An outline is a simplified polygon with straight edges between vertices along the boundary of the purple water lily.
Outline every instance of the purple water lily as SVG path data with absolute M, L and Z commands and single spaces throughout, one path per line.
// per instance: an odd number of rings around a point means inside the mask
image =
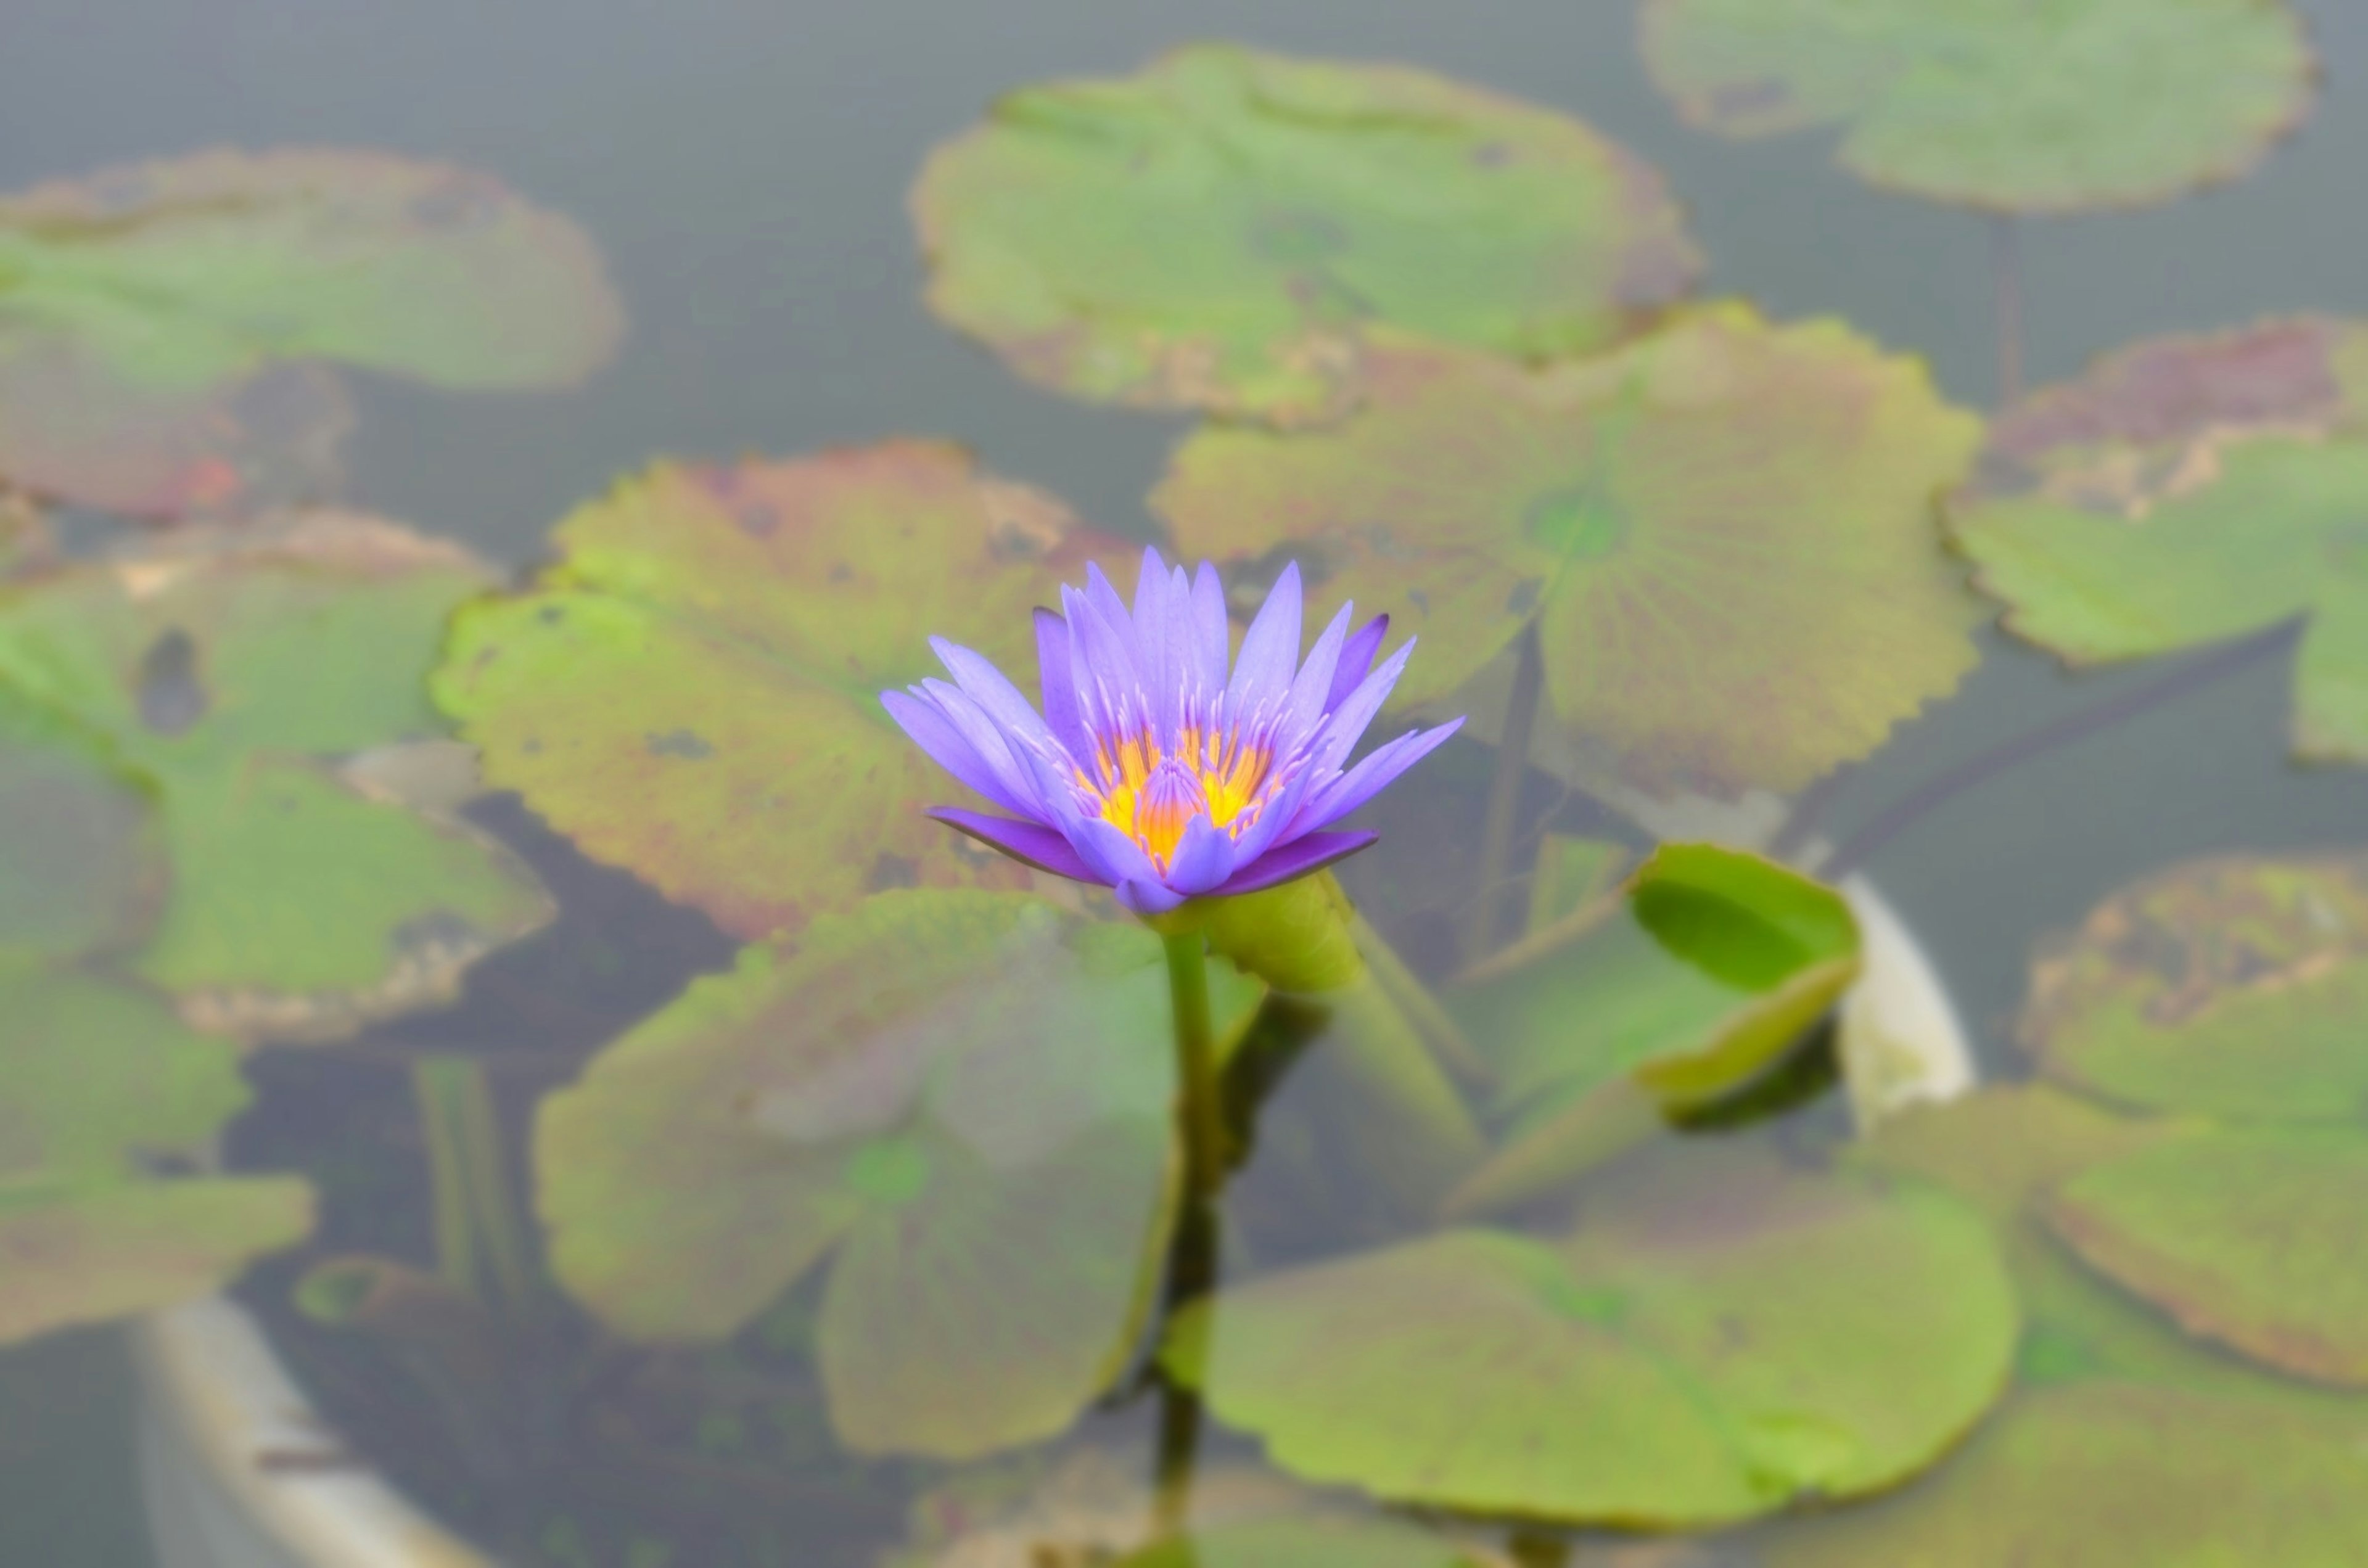
M 1229 674 L 1227 614 L 1217 572 L 1204 562 L 1191 578 L 1147 549 L 1132 611 L 1096 566 L 1082 591 L 1063 585 L 1063 613 L 1035 612 L 1044 708 L 1041 715 L 987 658 L 938 638 L 931 644 L 952 678 L 881 694 L 890 715 L 934 760 L 1010 816 L 941 806 L 929 814 L 1023 862 L 1056 875 L 1111 886 L 1123 905 L 1142 915 L 1162 915 L 1189 898 L 1247 893 L 1305 875 L 1373 843 L 1376 834 L 1328 830 L 1451 735 L 1463 721 L 1399 735 L 1344 771 L 1349 754 L 1399 677 L 1414 642 L 1374 668 L 1387 617 L 1349 631 L 1353 608 L 1344 605 L 1301 663 L 1301 585 L 1296 563 L 1286 566 L 1251 625 Z

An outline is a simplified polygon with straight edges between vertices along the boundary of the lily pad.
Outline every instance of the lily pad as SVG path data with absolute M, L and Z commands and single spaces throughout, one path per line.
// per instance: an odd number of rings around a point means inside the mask
M 523 593 L 471 606 L 459 616 L 434 691 L 483 751 L 487 782 L 520 790 L 529 804 L 592 857 L 624 867 L 742 937 L 796 928 L 817 913 L 848 907 L 869 892 L 903 885 L 1024 887 L 1024 869 L 921 814 L 948 790 L 939 769 L 890 722 L 877 694 L 933 675 L 932 634 L 979 651 L 1025 687 L 1033 680 L 1033 607 L 1058 603 L 1057 585 L 1079 578 L 1089 556 L 1115 564 L 1130 549 L 1084 528 L 1050 496 L 983 474 L 966 452 L 946 443 L 904 440 L 797 460 L 715 466 L 662 463 L 575 513 L 555 532 L 562 561 Z
M 306 1184 L 294 1178 L 163 1178 L 145 1174 L 159 1162 L 197 1158 L 246 1098 L 234 1043 L 194 1034 L 154 999 L 122 985 L 71 973 L 18 969 L 0 976 L 0 1342 L 159 1306 L 214 1289 L 254 1256 L 300 1240 L 311 1223 Z
M 1677 206 L 1650 168 L 1570 118 L 1408 68 L 1300 60 L 1216 43 L 1177 50 L 1133 77 L 1045 84 L 1006 97 L 984 126 L 936 152 L 914 192 L 914 213 L 932 267 L 929 304 L 944 320 L 985 340 L 1030 381 L 1095 401 L 1210 410 L 1293 425 L 1332 418 L 1356 400 L 1374 325 L 1523 358 L 1580 352 L 1605 345 L 1640 315 L 1685 293 L 1701 267 Z
M 1395 1500 L 1576 1521 L 1665 1528 L 1725 1525 L 1810 1495 L 1839 1498 L 1887 1486 L 1928 1465 L 1973 1424 L 2005 1385 L 2019 1323 L 2014 1295 L 1980 1218 L 1937 1193 L 1809 1176 L 1751 1150 L 1685 1147 L 1623 1164 L 1621 1183 L 1590 1200 L 1577 1235 L 1557 1247 L 1501 1233 L 1462 1230 L 1259 1279 L 1185 1310 L 1164 1353 L 1171 1371 L 1197 1382 L 1218 1416 L 1263 1437 L 1274 1461 L 1308 1479 L 1349 1483 Z
M 2014 0 L 1645 0 L 1641 38 L 1650 72 L 1691 122 L 1728 136 L 1757 137 L 1827 124 L 1842 128 L 1839 161 L 1870 183 L 1940 200 L 2014 212 L 2055 212 L 2159 201 L 2248 172 L 2309 107 L 2316 78 L 2311 49 L 2297 17 L 2280 0 L 2073 0 L 2038 6 Z
M 1951 689 L 1977 658 L 1968 632 L 1976 612 L 1941 546 L 1931 500 L 1964 476 L 1980 436 L 1976 420 L 1941 401 L 1920 362 L 1887 355 L 1835 321 L 1770 327 L 1742 305 L 1702 310 L 1614 354 L 1534 369 L 1450 348 L 1404 347 L 1373 357 L 1371 405 L 1338 428 L 1285 437 L 1252 428 L 1208 427 L 1183 443 L 1154 499 L 1186 552 L 1239 562 L 1290 552 L 1317 582 L 1316 597 L 1349 597 L 1425 640 L 1395 694 L 1403 705 L 1469 697 L 1479 675 L 1535 628 L 1548 705 L 1611 769 L 1650 788 L 1733 793 L 1753 785 L 1789 790 L 1878 745 L 1895 723 Z
M 2052 1077 L 2130 1104 L 2234 1118 L 2355 1119 L 2368 1105 L 2368 1051 L 2362 1048 L 2362 1019 L 2368 1017 L 2368 855 L 2217 857 L 2192 861 L 2145 879 L 2100 903 L 2071 938 L 2035 964 L 2021 1037 Z
M 173 883 L 154 937 L 131 961 L 140 972 L 178 993 L 192 1021 L 256 1038 L 324 1038 L 403 1007 L 450 996 L 469 961 L 549 919 L 550 901 L 516 858 L 465 826 L 366 795 L 335 776 L 328 760 L 438 729 L 423 685 L 448 611 L 486 584 L 488 570 L 463 551 L 376 520 L 337 514 L 303 514 L 234 532 L 192 528 L 113 559 L 65 564 L 0 589 L 0 694 L 46 722 L 87 732 L 154 796 Z M 106 812 L 102 790 L 84 808 Z
M 0 199 L 0 472 L 28 488 L 120 511 L 171 513 L 225 505 L 256 490 L 259 459 L 318 458 L 349 422 L 341 395 L 315 371 L 273 372 L 274 362 L 333 360 L 463 389 L 564 385 L 586 374 L 612 352 L 622 320 L 592 244 L 571 222 L 523 201 L 487 176 L 378 153 L 285 151 L 255 154 L 222 151 L 111 170 Z
M 2089 1264 L 2169 1312 L 2191 1330 L 2226 1343 L 2268 1364 L 2319 1381 L 2368 1387 L 2368 1225 L 2357 1199 L 2368 1178 L 2368 1138 L 2348 1128 L 2253 1128 L 2204 1131 L 2161 1141 L 2085 1170 L 2061 1186 L 2045 1210 L 2049 1222 Z
M 1167 1540 L 1121 1559 L 1116 1568 L 1488 1568 L 1499 1560 L 1413 1526 L 1353 1517 L 1304 1514 L 1250 1519 L 1194 1532 L 1188 1537 Z
M 2295 668 L 2294 748 L 2321 759 L 2368 760 L 2368 325 L 2329 318 L 2273 320 L 2224 334 L 2155 340 L 2102 358 L 2076 381 L 2033 393 L 1998 420 L 1980 477 L 1951 507 L 1955 540 L 1979 567 L 1977 585 L 2008 606 L 2007 629 L 2078 665 L 2127 659 L 2215 642 L 2299 619 L 2307 624 Z
M 1549 926 L 1542 939 L 1509 949 L 1510 968 L 1451 996 L 1451 1006 L 1490 1059 L 1503 1108 L 1515 1118 L 1513 1138 L 1459 1189 L 1454 1205 L 1463 1212 L 1519 1201 L 1566 1181 L 1607 1152 L 1593 1133 L 1606 1122 L 1606 1086 L 1615 1086 L 1613 1108 L 1630 1105 L 1629 1088 L 1643 1090 L 1652 1107 L 1680 1113 L 1731 1094 L 1769 1068 L 1848 988 L 1860 970 L 1858 927 L 1841 894 L 1759 856 L 1707 845 L 1670 845 L 1657 849 L 1628 881 L 1625 906 L 1600 924 L 1580 923 L 1566 941 Z
M 968 890 L 904 890 L 813 924 L 797 950 L 751 945 L 731 974 L 704 980 L 601 1055 L 580 1082 L 544 1101 L 535 1140 L 540 1200 L 559 1281 L 609 1327 L 641 1340 L 712 1341 L 745 1326 L 803 1275 L 826 1266 L 816 1351 L 834 1426 L 850 1449 L 963 1458 L 1059 1432 L 1104 1388 L 1139 1327 L 1170 1223 L 1178 1164 L 1173 1140 L 1171 1007 L 1159 939 L 1138 926 L 1091 922 L 1037 897 Z M 1247 1025 L 1258 988 L 1215 965 L 1214 1018 L 1228 1036 Z
M 165 896 L 166 864 L 149 792 L 113 764 L 97 738 L 29 707 L 0 689 L 0 959 L 63 958 L 130 944 L 142 933 Z

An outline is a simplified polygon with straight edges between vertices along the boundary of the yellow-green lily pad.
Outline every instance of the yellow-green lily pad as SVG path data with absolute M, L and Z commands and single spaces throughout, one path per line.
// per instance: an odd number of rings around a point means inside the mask
M 622 316 L 590 242 L 570 221 L 525 202 L 487 176 L 373 153 L 221 151 L 98 173 L 0 198 L 0 473 L 24 487 L 119 511 L 166 514 L 232 506 L 256 489 L 256 463 L 336 439 L 348 421 L 340 396 L 313 371 L 270 370 L 290 361 L 337 361 L 458 388 L 513 388 L 570 383 L 609 357 Z
M 1627 881 L 1624 907 L 1597 924 L 1583 908 L 1566 938 L 1552 926 L 1508 952 L 1488 979 L 1451 993 L 1450 1005 L 1493 1069 L 1502 1108 L 1513 1118 L 1512 1137 L 1458 1189 L 1457 1207 L 1467 1211 L 1516 1202 L 1550 1189 L 1593 1164 L 1602 1152 L 1591 1131 L 1604 1122 L 1606 1085 L 1634 1086 L 1665 1110 L 1684 1113 L 1734 1092 L 1764 1072 L 1842 994 L 1859 972 L 1861 954 L 1856 923 L 1839 892 L 1759 856 L 1709 845 L 1668 845 L 1658 848 Z
M 0 959 L 62 958 L 128 945 L 142 934 L 165 897 L 167 869 L 150 792 L 112 760 L 97 737 L 37 710 L 0 688 Z
M 1137 551 L 1084 528 L 1050 496 L 982 473 L 966 452 L 946 443 L 902 440 L 795 460 L 723 466 L 661 463 L 570 516 L 554 533 L 561 561 L 522 593 L 472 605 L 460 615 L 434 688 L 483 753 L 488 782 L 511 789 L 589 855 L 628 869 L 742 937 L 796 928 L 817 913 L 848 907 L 869 892 L 901 886 L 1026 886 L 1024 869 L 921 814 L 955 787 L 890 721 L 878 694 L 939 674 L 929 642 L 937 635 L 984 653 L 1025 687 L 1034 680 L 1034 607 L 1058 604 L 1058 584 L 1079 580 L 1089 557 L 1115 563 Z
M 1977 614 L 1936 530 L 1933 497 L 1965 476 L 1980 436 L 1977 420 L 1941 401 L 1920 362 L 1889 355 L 1835 321 L 1772 327 L 1740 304 L 1695 312 L 1615 353 L 1535 369 L 1452 348 L 1406 346 L 1373 356 L 1369 406 L 1337 428 L 1291 434 L 1212 426 L 1184 442 L 1153 500 L 1187 553 L 1239 562 L 1288 553 L 1310 574 L 1315 599 L 1349 598 L 1424 642 L 1395 694 L 1401 705 L 1468 699 L 1479 676 L 1534 627 L 1547 705 L 1603 767 L 1654 789 L 1789 790 L 1877 746 L 1896 723 L 1952 689 L 1977 657 L 1968 631 Z
M 1357 399 L 1375 325 L 1525 358 L 1592 350 L 1689 288 L 1701 265 L 1676 205 L 1650 168 L 1571 118 L 1406 67 L 1300 60 L 1220 43 L 1178 49 L 1132 77 L 1037 85 L 1002 98 L 985 124 L 934 153 L 912 202 L 931 269 L 929 304 L 943 319 L 985 341 L 1029 380 L 1087 399 L 1162 407 L 1193 407 L 1296 425 L 1333 417 Z
M 2248 171 L 2308 108 L 2316 83 L 2312 52 L 2299 19 L 2280 0 L 1645 0 L 1641 40 L 1652 74 L 1692 123 L 1729 136 L 1758 137 L 1826 124 L 1841 128 L 1839 161 L 1872 184 L 1945 201 L 2013 212 L 2055 212 L 2158 201 Z
M 902 889 L 813 923 L 797 949 L 752 944 L 731 973 L 704 980 L 602 1054 L 578 1083 L 544 1101 L 535 1140 L 539 1198 L 561 1284 L 617 1333 L 652 1341 L 712 1341 L 742 1328 L 810 1270 L 825 1267 L 816 1352 L 833 1423 L 849 1449 L 964 1458 L 1059 1432 L 1103 1389 L 1138 1331 L 1171 1224 L 1178 1165 L 1172 1129 L 1172 1029 L 1160 939 L 1137 925 L 1090 921 L 1030 894 Z M 1259 991 L 1218 965 L 1213 1016 L 1229 1035 L 1246 1025 Z
M 1978 568 L 1977 585 L 2008 606 L 2007 629 L 2078 665 L 2118 661 L 2220 642 L 2299 619 L 2305 628 L 2295 665 L 2294 745 L 2306 758 L 2368 760 L 2368 324 L 2327 318 L 2271 320 L 2228 333 L 2154 340 L 2103 358 L 2075 381 L 2032 393 L 1997 421 L 1979 480 L 1952 505 L 1953 535 Z
M 1631 1161 L 1587 1204 L 1577 1233 L 1554 1245 L 1503 1233 L 1459 1230 L 1253 1280 L 1185 1310 L 1163 1354 L 1170 1370 L 1197 1383 L 1216 1415 L 1263 1438 L 1273 1461 L 1308 1479 L 1356 1485 L 1384 1498 L 1480 1511 L 1636 1527 L 1696 1528 L 1732 1523 L 1809 1496 L 1840 1498 L 1892 1485 L 1932 1462 L 1975 1422 L 2006 1384 L 2020 1318 L 2013 1292 L 1981 1218 L 1935 1191 L 1809 1175 L 1751 1150 L 1685 1146 Z
M 440 730 L 424 686 L 449 611 L 488 583 L 489 570 L 464 551 L 369 517 L 310 512 L 237 530 L 188 529 L 104 561 L 69 562 L 0 587 L 0 692 L 11 705 L 97 737 L 111 759 L 154 794 L 172 881 L 153 937 L 128 960 L 139 972 L 176 992 L 192 1021 L 254 1038 L 326 1038 L 396 1010 L 451 995 L 470 961 L 549 919 L 551 903 L 524 865 L 472 830 L 367 792 L 336 775 L 336 758 Z
M 2353 1120 L 2368 1107 L 2368 1049 L 2363 1049 L 2362 1020 L 2368 1017 L 2368 855 L 2329 854 L 2294 857 L 2215 857 L 2189 862 L 2148 877 L 2101 903 L 2073 936 L 2034 964 L 2031 997 L 2021 1023 L 2021 1038 L 2051 1077 L 2128 1104 L 2234 1118 Z

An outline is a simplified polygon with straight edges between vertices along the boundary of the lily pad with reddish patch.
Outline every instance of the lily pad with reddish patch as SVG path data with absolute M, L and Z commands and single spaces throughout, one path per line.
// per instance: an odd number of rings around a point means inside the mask
M 1284 436 L 1251 428 L 1209 426 L 1182 444 L 1153 500 L 1186 552 L 1239 563 L 1294 555 L 1316 584 L 1315 597 L 1350 598 L 1423 641 L 1395 694 L 1401 705 L 1471 700 L 1493 661 L 1500 673 L 1525 631 L 1539 638 L 1546 705 L 1608 771 L 1660 790 L 1793 789 L 1877 746 L 1896 723 L 1952 689 L 1977 657 L 1968 632 L 1976 614 L 1934 526 L 1933 498 L 1964 476 L 1979 437 L 1978 421 L 1941 402 L 1921 363 L 1884 352 L 1835 321 L 1776 327 L 1733 305 L 1700 311 L 1613 354 L 1533 369 L 1451 348 L 1402 346 L 1373 356 L 1370 405 L 1338 428 Z
M 468 962 L 549 919 L 550 901 L 517 858 L 460 823 L 370 795 L 336 774 L 339 758 L 439 730 L 424 685 L 449 610 L 488 583 L 490 572 L 467 552 L 369 517 L 310 512 L 237 530 L 189 529 L 107 559 L 63 563 L 0 587 L 0 697 L 51 723 L 87 733 L 155 803 L 172 884 L 153 936 L 128 961 L 141 973 L 176 992 L 191 1020 L 253 1038 L 326 1038 L 396 1010 L 451 996 Z M 95 783 L 85 812 L 104 812 L 108 786 Z
M 1651 1528 L 1710 1528 L 1772 1511 L 1804 1496 L 1845 1497 L 1891 1485 L 1930 1464 L 1970 1427 L 2005 1386 L 2019 1324 L 2015 1296 L 1979 1216 L 1931 1190 L 1812 1176 L 1759 1152 L 1713 1146 L 1668 1148 L 1624 1164 L 1588 1200 L 1573 1237 L 1554 1245 L 1503 1233 L 1459 1230 L 1253 1280 L 1185 1310 L 1163 1354 L 1171 1371 L 1198 1384 L 1217 1416 L 1262 1438 L 1274 1462 L 1310 1480 L 1354 1484 L 1383 1498 L 1475 1511 Z
M 796 948 L 752 944 L 731 973 L 703 980 L 602 1054 L 579 1082 L 543 1102 L 534 1143 L 539 1198 L 557 1278 L 616 1333 L 656 1342 L 719 1340 L 748 1324 L 803 1276 L 824 1267 L 816 1354 L 834 1426 L 851 1449 L 964 1458 L 1057 1433 L 1106 1387 L 1139 1329 L 1171 1224 L 1176 1179 L 1170 1005 L 1160 940 L 1138 925 L 1090 921 L 1028 893 L 901 889 L 813 924 Z M 1259 990 L 1218 964 L 1213 1016 L 1229 1037 L 1246 1026 Z
M 193 1033 L 154 998 L 118 983 L 66 972 L 15 968 L 0 974 L 0 1344 L 59 1327 L 162 1306 L 215 1289 L 252 1257 L 301 1239 L 311 1222 L 306 1184 L 291 1177 L 223 1179 L 152 1176 L 159 1165 L 201 1158 L 220 1128 L 247 1100 L 234 1043 Z
M 1058 586 L 1097 555 L 1111 566 L 1135 551 L 1083 528 L 1050 496 L 985 474 L 964 451 L 945 443 L 903 440 L 795 460 L 725 466 L 661 463 L 570 516 L 554 534 L 562 560 L 522 593 L 470 606 L 459 615 L 434 691 L 483 753 L 488 782 L 512 790 L 592 857 L 624 867 L 743 937 L 782 930 L 894 886 L 1026 886 L 1021 868 L 921 814 L 959 790 L 892 723 L 878 694 L 941 673 L 929 648 L 934 635 L 981 652 L 1025 687 L 1034 683 L 1033 608 L 1059 604 Z
M 1522 358 L 1597 349 L 1690 288 L 1701 261 L 1659 177 L 1642 163 L 1570 117 L 1405 67 L 1300 60 L 1220 43 L 1176 50 L 1133 77 L 1054 83 L 1025 88 L 999 101 L 985 124 L 936 152 L 914 192 L 914 212 L 931 267 L 930 305 L 943 319 L 985 341 L 1028 379 L 1089 400 L 1213 411 L 1293 425 L 1336 417 L 1360 395 L 1372 327 L 1385 326 Z
M 2050 1076 L 2128 1104 L 2243 1119 L 2354 1119 L 2368 1107 L 2368 1049 L 2362 1049 L 2362 1019 L 2368 1017 L 2368 854 L 2214 858 L 2192 861 L 2145 879 L 2103 902 L 2073 935 L 2036 962 L 2021 1035 Z
M 2310 107 L 2317 71 L 2302 23 L 2282 0 L 2067 0 L 2042 6 L 2013 0 L 1645 0 L 1641 40 L 1650 72 L 1691 122 L 1728 136 L 1759 137 L 1820 125 L 1840 128 L 1839 163 L 1872 184 L 1928 198 L 2009 212 L 2057 212 L 2161 201 L 2248 171 Z
M 562 385 L 581 378 L 612 352 L 622 317 L 592 244 L 570 221 L 524 201 L 488 176 L 365 152 L 214 152 L 58 181 L 0 199 L 0 474 L 27 488 L 118 511 L 172 514 L 222 508 L 321 482 L 349 416 L 335 384 L 293 365 L 332 360 L 461 389 Z
M 1978 585 L 2007 605 L 2007 629 L 2078 666 L 2151 655 L 2227 640 L 2298 619 L 2305 627 L 2295 665 L 2294 745 L 2302 756 L 2335 760 L 2368 760 L 2368 324 L 2326 317 L 2267 321 L 2228 333 L 2154 340 L 2101 358 L 2077 381 L 2033 393 L 1998 419 L 1978 480 L 1952 505 L 1953 535 L 1978 567 Z

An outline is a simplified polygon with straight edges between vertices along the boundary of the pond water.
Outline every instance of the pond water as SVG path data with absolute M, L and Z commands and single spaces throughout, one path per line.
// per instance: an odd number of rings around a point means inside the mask
M 1855 35 L 1810 0 L 1463 6 L 928 6 L 340 7 L 19 0 L 0 58 L 0 1562 L 75 1568 L 263 1562 L 156 1502 L 158 1466 L 203 1464 L 155 1366 L 221 1354 L 148 1314 L 228 1288 L 320 1411 L 291 1443 L 226 1450 L 259 1490 L 376 1471 L 487 1558 L 530 1568 L 1146 1564 L 2340 1563 L 2368 1560 L 2368 1233 L 2346 1200 L 2368 1167 L 2368 11 L 2213 1 L 1865 6 Z M 1157 628 L 1247 627 L 1305 582 L 1308 645 L 1347 596 L 1421 640 L 1363 745 L 1461 716 L 1468 726 L 1336 827 L 1381 836 L 1330 871 L 1167 912 L 1186 854 L 1121 757 L 1087 803 L 1157 858 L 1119 903 L 922 818 L 932 804 L 1042 814 L 1036 776 L 931 709 L 905 727 L 990 786 L 982 800 L 887 723 L 871 694 L 938 675 L 930 637 L 981 649 L 1036 696 L 1033 606 L 1068 609 L 1053 655 L 1147 693 L 1188 684 Z M 1279 794 L 1218 748 L 1168 782 L 1236 842 Z M 1143 547 L 1224 570 L 1201 597 L 1134 599 Z M 1126 667 L 1078 600 L 1090 562 L 1136 607 Z M 1083 862 L 1055 824 L 1010 840 L 1057 871 Z

